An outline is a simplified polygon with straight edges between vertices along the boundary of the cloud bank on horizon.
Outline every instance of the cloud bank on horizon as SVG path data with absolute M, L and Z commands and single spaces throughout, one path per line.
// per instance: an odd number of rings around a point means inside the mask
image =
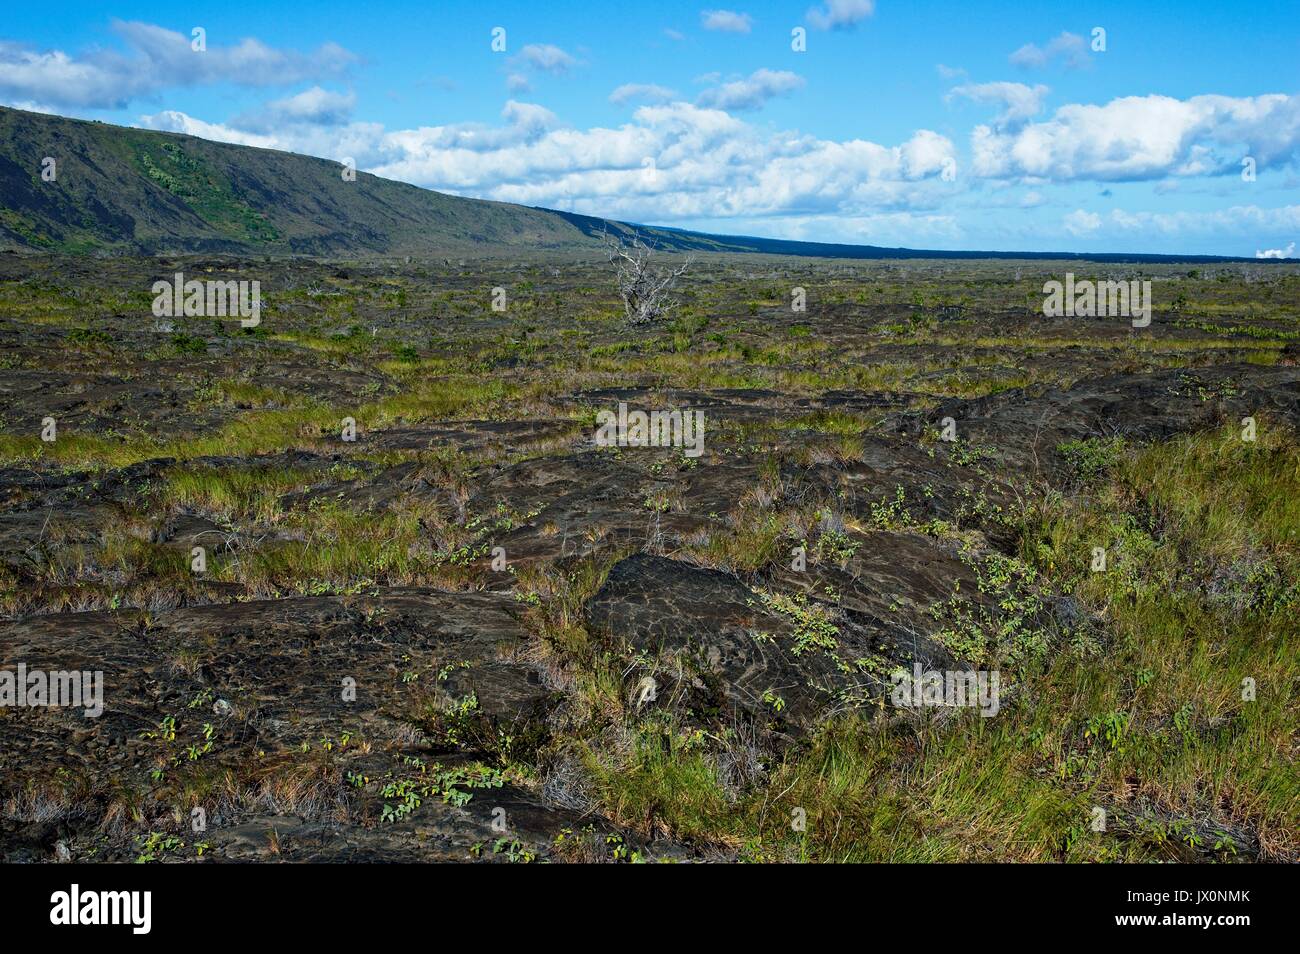
M 0 101 L 10 105 L 354 161 L 365 171 L 442 191 L 655 224 L 806 240 L 971 249 L 1198 252 L 1290 258 L 1300 231 L 1300 101 L 1293 62 L 1300 45 L 1300 16 L 1289 3 L 1218 11 L 1228 21 L 1187 26 L 1188 3 L 1136 18 L 1119 3 L 1083 22 L 1068 3 L 979 25 L 959 4 L 826 0 L 810 5 L 765 3 L 730 9 L 673 2 L 635 13 L 635 24 L 575 2 L 544 13 L 517 8 L 453 10 L 421 50 L 402 28 L 402 9 L 345 27 L 324 7 L 309 29 L 283 36 L 281 20 L 227 6 L 181 11 L 165 24 L 70 11 L 66 37 L 20 14 L 0 37 Z

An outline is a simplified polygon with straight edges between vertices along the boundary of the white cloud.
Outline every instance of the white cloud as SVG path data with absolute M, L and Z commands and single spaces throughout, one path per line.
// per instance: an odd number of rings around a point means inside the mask
M 290 86 L 301 82 L 342 77 L 357 58 L 338 44 L 326 43 L 311 53 L 275 49 L 251 37 L 223 46 L 210 36 L 206 51 L 192 50 L 191 37 L 148 23 L 113 21 L 111 28 L 130 53 L 96 49 L 74 56 L 60 50 L 38 51 L 13 42 L 0 42 L 0 94 L 10 99 L 29 99 L 64 107 L 121 108 L 137 97 L 165 89 L 227 82 L 245 86 Z
M 1040 84 L 1033 87 L 1013 82 L 990 82 L 981 84 L 968 84 L 953 88 L 948 96 L 962 96 L 979 103 L 1000 105 L 1004 108 L 995 121 L 999 125 L 1012 125 L 1033 117 L 1042 111 L 1044 100 L 1049 91 L 1048 87 Z
M 633 122 L 616 129 L 550 129 L 528 136 L 516 134 L 499 150 L 469 154 L 446 148 L 447 131 L 428 131 L 375 172 L 411 181 L 499 199 L 651 221 L 683 221 L 702 217 L 824 212 L 833 213 L 903 209 L 935 202 L 931 181 L 953 150 L 950 141 L 925 131 L 900 146 L 888 147 L 862 141 L 830 142 L 797 135 L 766 135 L 721 111 L 677 103 L 638 108 Z M 646 157 L 654 159 L 653 170 L 642 165 Z
M 762 130 L 724 111 L 681 102 L 637 107 L 628 123 L 616 127 L 572 128 L 540 105 L 510 101 L 497 124 L 468 123 L 389 131 L 376 124 L 354 123 L 340 127 L 287 125 L 269 136 L 203 122 L 178 112 L 142 118 L 143 125 L 189 132 L 213 138 L 336 158 L 354 156 L 360 167 L 375 174 L 459 194 L 642 221 L 684 224 L 714 220 L 788 219 L 823 225 L 840 240 L 877 240 L 879 235 L 855 235 L 851 222 L 880 224 L 880 216 L 895 216 L 890 226 L 902 230 L 902 215 L 916 215 L 933 225 L 953 221 L 935 211 L 952 189 L 938 177 L 945 161 L 956 156 L 951 141 L 927 129 L 892 147 L 863 140 L 831 141 L 797 133 Z M 841 216 L 845 223 L 837 229 L 829 224 Z
M 552 128 L 559 125 L 558 117 L 550 110 L 537 104 L 519 102 L 511 100 L 507 102 L 503 108 L 501 115 L 512 126 L 534 129 Z
M 1286 249 L 1279 249 L 1257 250 L 1255 254 L 1258 259 L 1289 259 L 1295 257 L 1296 243 L 1293 241 L 1289 243 Z
M 265 148 L 283 148 L 279 137 L 268 135 L 261 135 L 224 125 L 208 123 L 190 116 L 182 112 L 169 110 L 140 118 L 141 125 L 150 129 L 181 133 L 207 139 Z
M 838 30 L 851 29 L 859 23 L 873 15 L 875 6 L 874 0 L 826 0 L 821 6 L 809 9 L 806 15 L 810 24 L 816 29 L 825 30 Z
M 1200 235 L 1221 237 L 1227 235 L 1250 237 L 1263 233 L 1277 235 L 1300 229 L 1300 205 L 1267 208 L 1254 205 L 1246 205 L 1214 210 L 1163 212 L 1113 210 L 1105 217 L 1078 210 L 1065 218 L 1083 232 L 1101 231 L 1118 234 L 1134 234 L 1148 237 L 1156 233 L 1166 236 Z
M 633 100 L 639 100 L 647 102 L 664 102 L 677 98 L 677 93 L 672 89 L 656 84 L 648 84 L 631 83 L 620 85 L 610 94 L 609 101 L 614 104 L 621 105 Z
M 919 179 L 942 170 L 946 159 L 955 159 L 954 149 L 950 140 L 943 136 L 928 130 L 919 130 L 905 143 L 899 149 L 902 175 L 909 179 Z
M 734 111 L 757 110 L 772 98 L 801 88 L 806 84 L 803 78 L 790 71 L 775 71 L 764 68 L 756 71 L 746 78 L 726 83 L 704 91 L 698 97 L 698 104 L 706 107 Z
M 270 102 L 261 110 L 238 119 L 234 124 L 240 128 L 261 132 L 265 132 L 287 123 L 304 123 L 322 126 L 337 126 L 348 122 L 356 101 L 355 94 L 329 91 L 318 86 L 314 86 L 297 94 Z
M 747 34 L 751 32 L 752 26 L 752 17 L 747 13 L 741 13 L 725 10 L 705 10 L 700 12 L 702 24 L 705 29 L 715 31 Z
M 1087 180 L 1118 181 L 1213 175 L 1239 170 L 1241 157 L 1249 153 L 1262 165 L 1293 163 L 1300 153 L 1300 97 L 1272 94 L 1247 99 L 1208 95 L 1182 100 L 1157 95 L 1118 98 L 1102 106 L 1072 104 L 1059 108 L 1051 119 L 1006 131 L 978 125 L 972 133 L 971 145 L 974 174 L 986 178 L 1034 177 L 1058 181 Z
M 515 94 L 525 93 L 531 91 L 531 83 L 528 77 L 521 73 L 511 73 L 507 75 L 506 86 L 510 93 Z
M 1081 236 L 1090 234 L 1100 229 L 1102 225 L 1102 220 L 1100 215 L 1082 210 L 1077 210 L 1066 215 L 1063 221 L 1064 228 L 1072 235 Z
M 51 115 L 62 115 L 59 108 L 47 104 L 24 100 L 8 101 L 4 105 L 20 110 Z
M 1009 61 L 1014 65 L 1028 69 L 1045 68 L 1050 62 L 1061 59 L 1068 68 L 1078 69 L 1088 65 L 1087 43 L 1081 35 L 1064 31 L 1041 48 L 1033 43 L 1027 43 L 1009 55 Z
M 564 75 L 577 64 L 577 60 L 558 46 L 547 44 L 528 44 L 521 49 L 517 59 L 532 69 L 558 76 Z

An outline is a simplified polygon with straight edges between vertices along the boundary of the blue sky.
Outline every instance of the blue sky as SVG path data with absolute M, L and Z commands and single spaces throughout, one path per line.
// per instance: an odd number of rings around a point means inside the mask
M 1295 255 L 1300 224 L 1300 5 L 1294 0 L 1251 2 L 985 3 L 885 0 L 617 4 L 553 1 L 545 3 L 133 3 L 12 6 L 0 27 L 0 102 L 27 108 L 353 160 L 361 169 L 449 192 L 704 230 L 817 240 L 941 248 Z M 190 48 L 194 27 L 206 30 L 206 49 Z M 505 51 L 492 50 L 492 30 L 505 29 Z M 796 27 L 806 30 L 806 50 L 791 48 Z

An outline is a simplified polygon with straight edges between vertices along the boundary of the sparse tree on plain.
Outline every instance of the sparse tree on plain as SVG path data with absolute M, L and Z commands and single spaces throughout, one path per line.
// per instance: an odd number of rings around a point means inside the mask
M 617 286 L 623 301 L 628 324 L 635 326 L 652 324 L 664 320 L 680 303 L 670 295 L 678 281 L 685 275 L 692 262 L 689 258 L 680 266 L 674 269 L 663 269 L 651 267 L 655 250 L 637 235 L 633 235 L 629 243 L 605 234 L 602 239 L 609 253 L 609 261 L 615 266 Z

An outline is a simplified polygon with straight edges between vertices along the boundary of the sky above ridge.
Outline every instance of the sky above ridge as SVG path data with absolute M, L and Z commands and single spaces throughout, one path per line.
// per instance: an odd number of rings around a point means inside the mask
M 1300 4 L 1299 0 L 985 3 L 888 0 L 618 4 L 567 2 L 390 3 L 155 3 L 11 5 L 0 25 L 0 102 L 11 106 L 354 161 L 364 171 L 447 192 L 704 231 L 817 241 L 968 250 L 1200 253 L 1300 258 Z

